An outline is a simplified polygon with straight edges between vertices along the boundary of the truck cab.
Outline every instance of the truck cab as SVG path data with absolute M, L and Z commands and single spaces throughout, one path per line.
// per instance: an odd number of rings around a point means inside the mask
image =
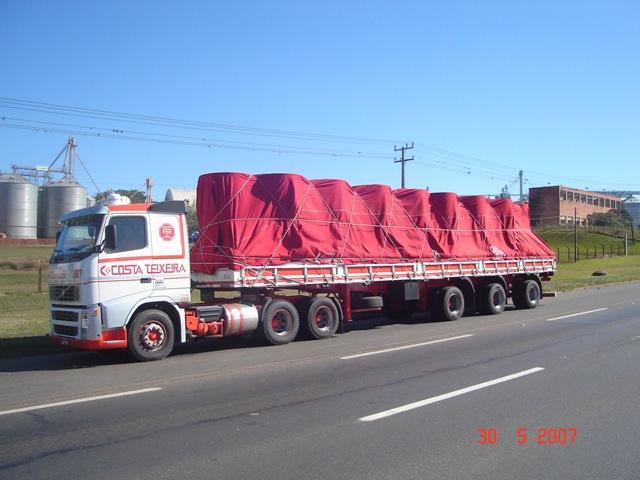
M 143 350 L 153 357 L 154 346 L 161 347 L 176 340 L 185 342 L 184 310 L 178 306 L 191 300 L 189 257 L 185 203 L 180 201 L 153 203 L 130 204 L 125 197 L 110 195 L 106 200 L 94 206 L 66 213 L 60 220 L 63 225 L 50 260 L 48 281 L 50 306 L 51 339 L 58 344 L 92 350 L 132 347 L 131 342 L 140 343 Z

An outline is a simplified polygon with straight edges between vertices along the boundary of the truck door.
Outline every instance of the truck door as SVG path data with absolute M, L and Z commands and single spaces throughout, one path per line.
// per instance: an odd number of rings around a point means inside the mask
M 150 263 L 152 253 L 147 216 L 144 214 L 112 215 L 108 220 L 108 225 L 116 225 L 116 249 L 112 250 L 105 249 L 100 255 L 98 261 L 99 286 L 101 302 L 109 305 L 110 318 L 109 325 L 116 319 L 126 319 L 132 306 L 140 300 L 151 295 L 153 290 L 152 274 L 148 272 L 146 264 Z
M 189 253 L 187 238 L 187 233 L 184 215 L 174 214 L 150 213 L 150 230 L 153 255 L 151 270 L 153 274 L 154 295 L 171 297 L 175 302 L 190 301 L 190 286 Z

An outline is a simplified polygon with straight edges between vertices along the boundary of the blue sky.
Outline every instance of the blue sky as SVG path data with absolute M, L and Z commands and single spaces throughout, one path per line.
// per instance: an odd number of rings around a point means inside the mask
M 528 186 L 560 183 L 577 187 L 640 190 L 640 1 L 333 1 L 311 2 L 261 1 L 112 1 L 106 2 L 1 0 L 0 11 L 0 170 L 6 172 L 12 164 L 49 165 L 72 131 L 77 134 L 78 152 L 100 188 L 142 188 L 146 176 L 154 177 L 154 198 L 161 198 L 169 186 L 194 187 L 200 173 L 217 171 L 294 172 L 313 178 L 343 178 L 353 184 L 384 183 L 399 187 L 400 169 L 394 162 L 393 144 L 414 141 L 416 161 L 407 163 L 407 186 L 462 193 L 497 193 L 523 170 Z M 81 113 L 60 116 L 60 107 L 34 108 L 16 100 L 207 123 L 199 126 L 136 119 Z M 77 177 L 92 191 L 96 190 L 82 170 Z M 57 132 L 33 131 L 41 126 Z M 106 133 L 117 138 L 97 137 Z

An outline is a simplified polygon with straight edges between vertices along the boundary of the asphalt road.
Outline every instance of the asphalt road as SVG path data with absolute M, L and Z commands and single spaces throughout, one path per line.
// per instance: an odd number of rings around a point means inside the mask
M 533 311 L 507 311 L 501 315 L 466 317 L 454 323 L 425 323 L 426 317 L 417 317 L 400 324 L 388 324 L 380 319 L 326 341 L 303 341 L 280 347 L 259 347 L 211 341 L 180 347 L 177 353 L 160 362 L 142 364 L 131 362 L 126 354 L 84 352 L 0 361 L 0 478 L 23 479 L 53 478 L 370 479 L 639 479 L 640 470 L 640 283 L 562 294 L 556 299 L 546 299 Z

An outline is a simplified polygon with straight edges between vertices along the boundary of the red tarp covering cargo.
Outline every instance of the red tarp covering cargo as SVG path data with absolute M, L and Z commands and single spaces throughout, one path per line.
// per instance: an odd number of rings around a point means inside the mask
M 527 256 L 532 257 L 536 256 L 555 257 L 555 252 L 534 232 L 530 229 L 530 218 L 529 205 L 525 203 L 518 203 L 513 205 L 514 211 L 515 226 L 517 233 L 517 238 L 519 239 L 518 250 L 522 256 Z
M 539 257 L 552 258 L 555 254 L 529 228 L 528 205 L 516 206 L 509 200 L 488 201 L 483 197 L 459 197 L 453 193 L 430 193 L 424 190 L 402 189 L 394 191 L 383 185 L 369 185 L 354 187 L 341 180 L 321 180 L 309 181 L 300 175 L 275 174 L 212 173 L 200 176 L 197 189 L 197 213 L 200 226 L 200 237 L 191 250 L 192 271 L 209 274 L 220 268 L 236 269 L 247 266 L 280 265 L 293 262 L 308 262 L 316 264 L 394 263 L 406 261 L 466 260 L 470 259 Z
M 374 229 L 376 240 L 385 246 L 387 251 L 392 250 L 395 254 L 390 259 L 401 260 L 405 259 L 426 260 L 434 261 L 433 253 L 424 234 L 411 220 L 399 201 L 393 194 L 390 187 L 383 185 L 364 185 L 352 187 L 369 208 L 375 219 L 376 224 Z
M 339 240 L 339 257 L 346 263 L 368 263 L 372 258 L 383 259 L 392 259 L 396 261 L 401 258 L 396 248 L 388 243 L 370 240 L 375 233 L 377 220 L 361 196 L 357 194 L 349 184 L 342 180 L 313 180 L 312 183 L 323 198 L 334 219 L 335 228 L 332 232 Z

